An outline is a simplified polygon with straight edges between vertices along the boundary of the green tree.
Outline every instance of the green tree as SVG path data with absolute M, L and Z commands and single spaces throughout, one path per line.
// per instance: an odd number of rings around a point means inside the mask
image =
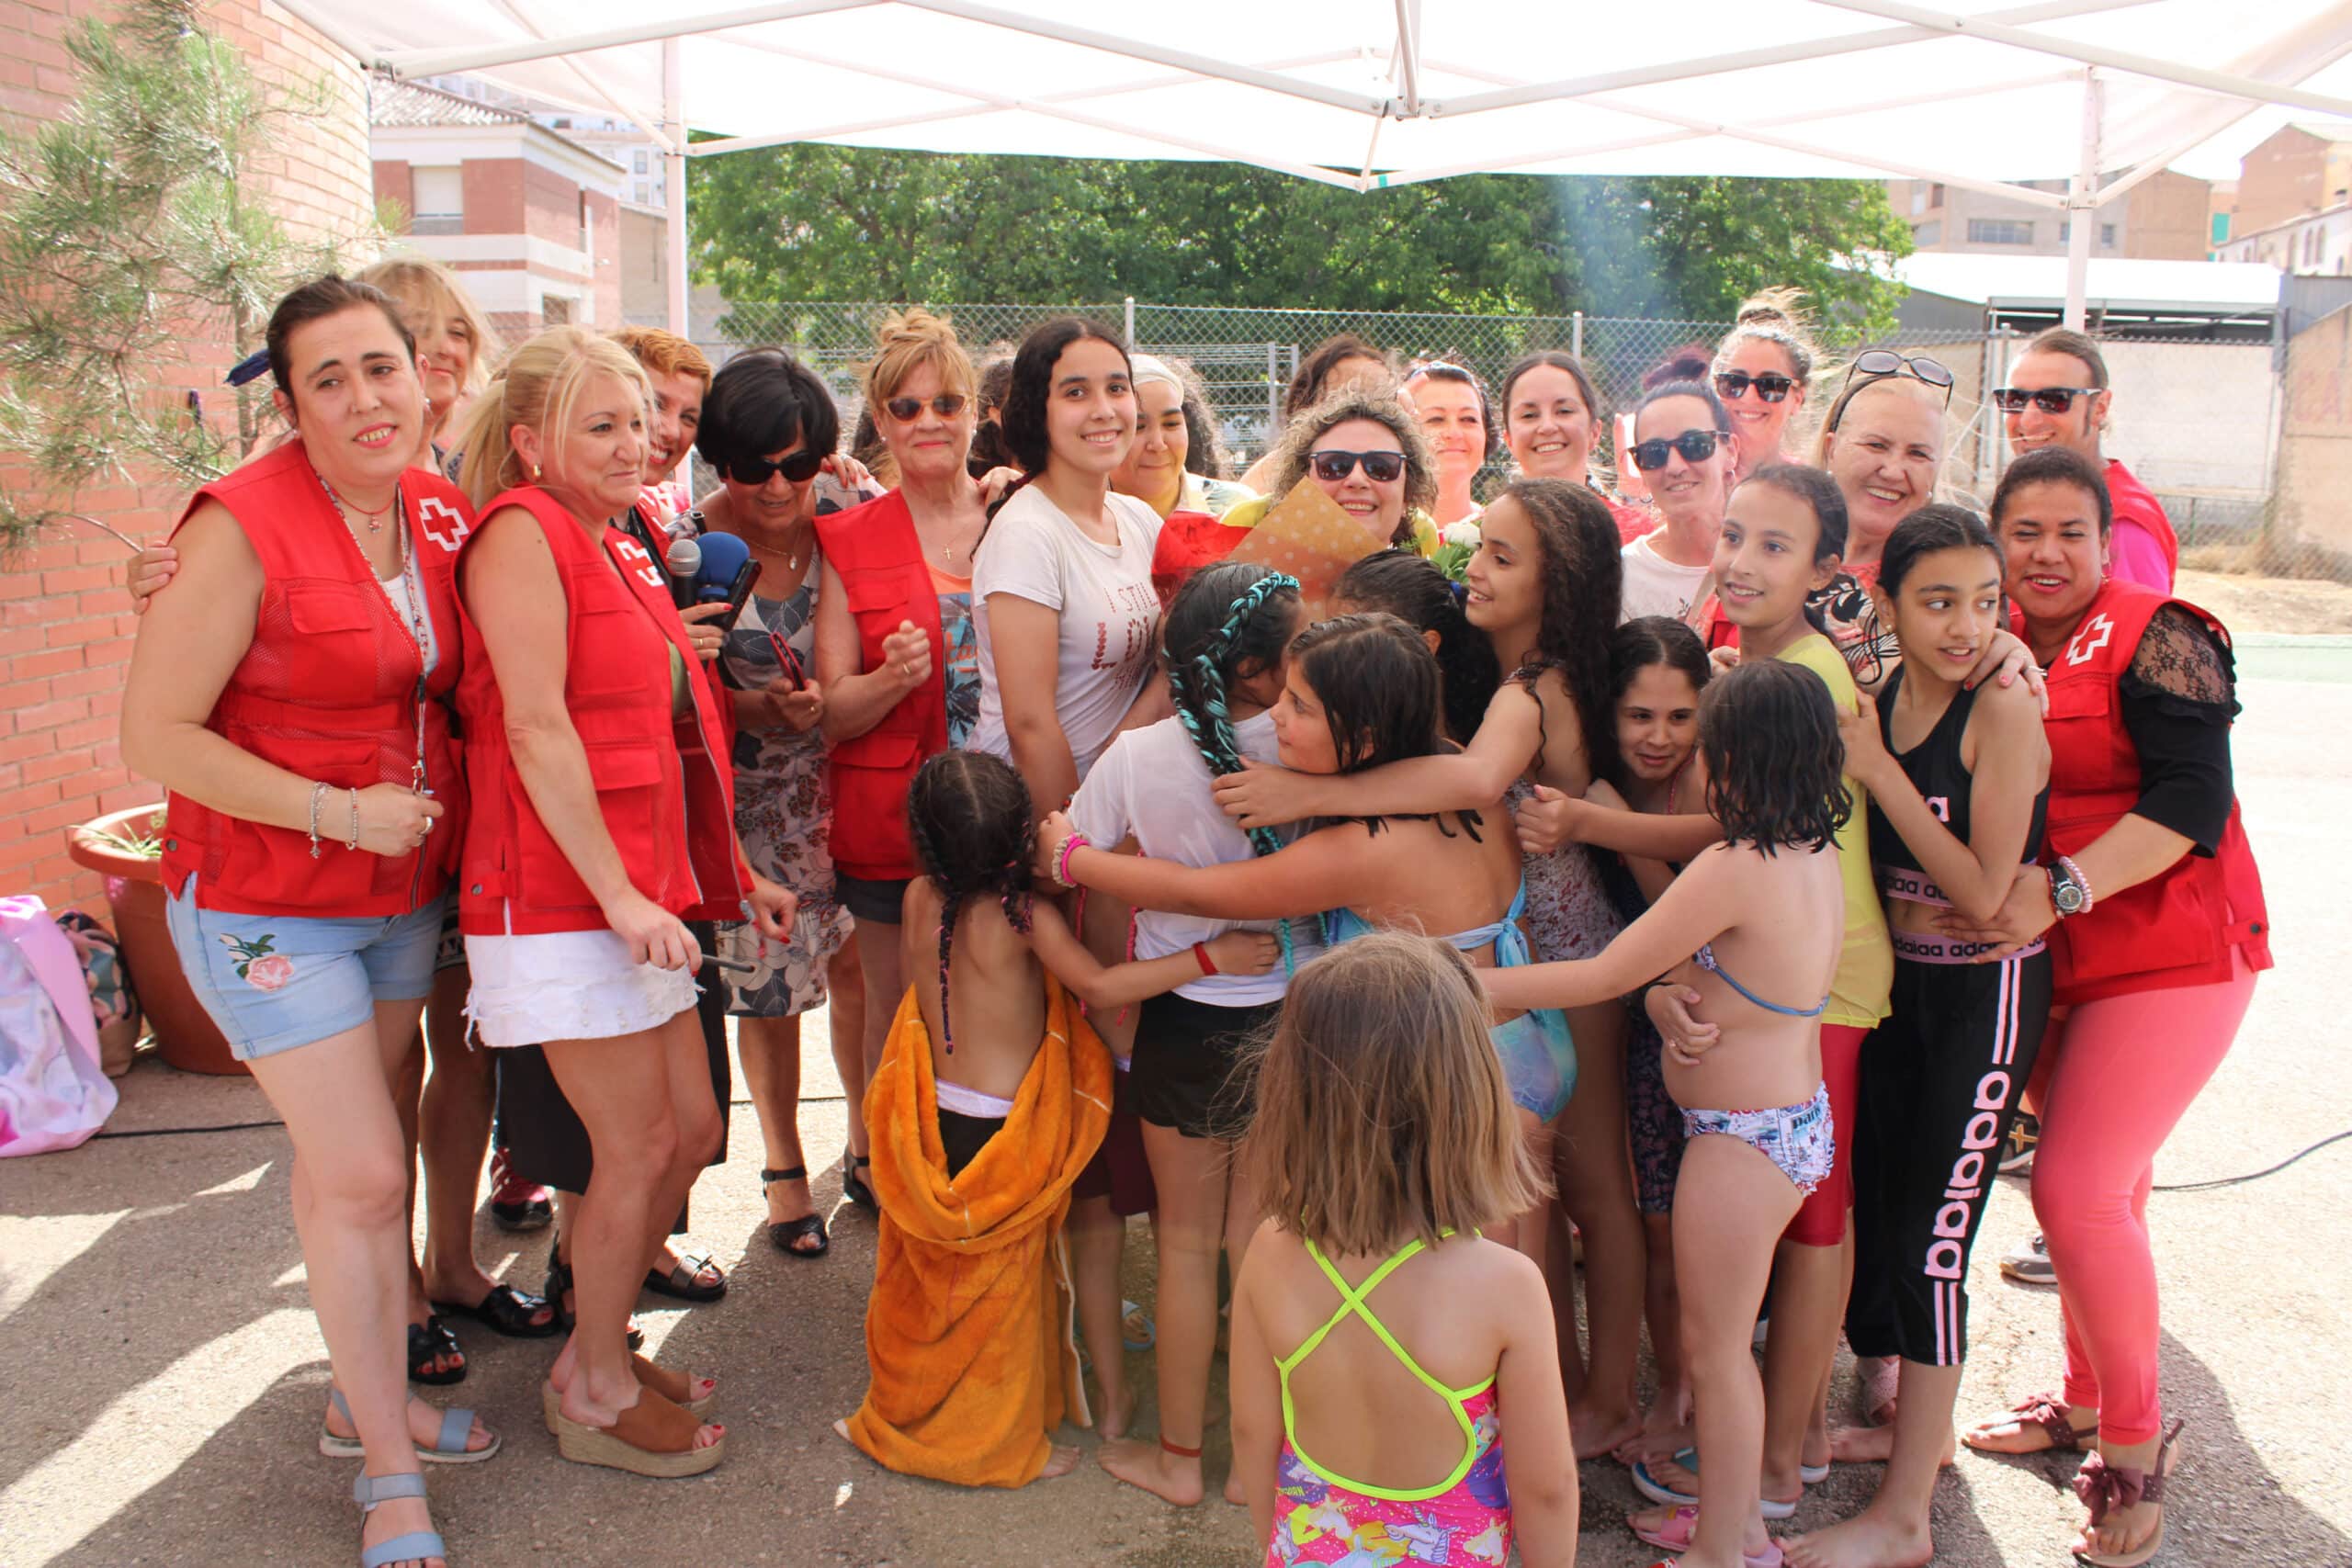
M 161 385 L 158 373 L 180 362 L 189 344 L 226 335 L 240 355 L 259 345 L 273 302 L 297 279 L 332 267 L 333 247 L 292 243 L 253 188 L 252 175 L 287 116 L 319 113 L 323 93 L 275 96 L 256 84 L 233 46 L 204 29 L 196 0 L 134 0 L 113 26 L 86 20 L 68 34 L 67 46 L 81 73 L 81 92 L 71 110 L 36 133 L 0 140 L 0 447 L 24 462 L 0 487 L 0 550 L 22 544 L 44 522 L 75 513 L 75 495 L 93 482 L 130 474 L 191 487 L 216 477 L 253 449 L 271 415 L 260 385 L 237 393 L 231 429 L 206 417 L 197 395 Z
M 1908 253 L 1909 235 L 1876 182 L 1472 175 L 1360 194 L 1236 164 L 1042 159 L 797 145 L 693 161 L 689 209 L 697 276 L 739 301 L 785 299 L 1062 302 L 1132 296 L 1157 303 L 1246 307 L 1557 314 L 1570 310 L 1722 321 L 1743 295 L 1772 283 L 1794 283 L 1856 324 L 1884 325 L 1901 291 L 1887 280 L 1838 265 L 1845 257 Z

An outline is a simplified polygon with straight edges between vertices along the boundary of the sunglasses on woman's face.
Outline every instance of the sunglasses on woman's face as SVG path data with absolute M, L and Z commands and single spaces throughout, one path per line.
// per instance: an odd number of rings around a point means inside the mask
M 1871 349 L 1858 355 L 1847 372 L 1846 384 L 1850 386 L 1858 377 L 1867 379 L 1905 375 L 1942 390 L 1949 406 L 1954 383 L 1953 373 L 1940 362 L 1928 356 L 1905 356 L 1888 349 Z
M 952 418 L 962 411 L 969 400 L 962 393 L 943 392 L 926 400 L 911 397 L 899 397 L 888 400 L 883 406 L 891 417 L 901 423 L 910 423 L 917 419 L 926 406 L 942 419 Z
M 1366 479 L 1374 483 L 1393 482 L 1404 473 L 1405 456 L 1399 451 L 1377 451 L 1357 452 L 1332 449 L 1309 453 L 1309 462 L 1316 478 L 1329 484 L 1346 480 L 1361 461 Z
M 1742 400 L 1752 386 L 1760 400 L 1769 404 L 1777 404 L 1785 400 L 1797 383 L 1789 376 L 1769 372 L 1752 376 L 1742 369 L 1716 373 L 1713 381 L 1720 396 L 1730 400 Z
M 1719 440 L 1728 439 L 1728 433 L 1692 428 L 1673 438 L 1655 438 L 1635 443 L 1629 451 L 1636 468 L 1647 473 L 1666 468 L 1670 453 L 1679 453 L 1688 463 L 1696 464 L 1706 461 L 1715 456 Z
M 729 462 L 728 472 L 737 482 L 752 487 L 763 486 L 772 475 L 781 472 L 787 481 L 796 484 L 805 483 L 815 476 L 825 461 L 826 454 L 808 450 L 791 452 L 776 461 L 749 457 L 737 457 Z
M 2040 412 L 2052 415 L 2062 415 L 2068 412 L 2075 398 L 2093 396 L 2104 389 L 2055 387 L 2032 389 L 2005 387 L 1993 390 L 1991 397 L 1997 409 L 2003 413 L 2022 413 L 2030 404 Z

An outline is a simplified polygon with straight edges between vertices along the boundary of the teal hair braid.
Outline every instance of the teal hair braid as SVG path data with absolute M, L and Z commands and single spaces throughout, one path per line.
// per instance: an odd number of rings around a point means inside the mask
M 1177 716 L 1214 776 L 1241 771 L 1242 761 L 1227 709 L 1223 659 L 1246 626 L 1274 593 L 1299 589 L 1296 578 L 1272 571 L 1237 598 L 1212 641 L 1186 665 L 1171 663 L 1170 673 L 1170 693 Z M 1284 847 L 1283 838 L 1272 827 L 1245 829 L 1256 856 L 1270 855 Z M 1287 918 L 1278 922 L 1276 932 L 1286 975 L 1295 974 L 1294 943 Z

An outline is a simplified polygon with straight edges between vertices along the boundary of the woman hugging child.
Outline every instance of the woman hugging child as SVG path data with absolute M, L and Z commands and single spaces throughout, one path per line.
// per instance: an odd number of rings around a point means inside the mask
M 904 896 L 904 959 L 911 982 L 865 1100 L 881 1213 L 875 1284 L 865 1318 L 871 1383 L 862 1405 L 835 1430 L 888 1469 L 961 1483 L 1011 1486 L 1069 1472 L 1078 1454 L 1049 1440 L 1066 1412 L 1090 1421 L 1069 1331 L 1069 1273 L 1059 1243 L 1071 1187 L 1102 1141 L 1113 1100 L 1109 1055 L 1070 998 L 1098 1009 L 1125 1006 L 1208 973 L 1265 973 L 1279 958 L 1272 936 L 1239 931 L 1168 958 L 1104 967 L 1086 951 L 1057 908 L 1032 898 L 1033 818 L 1029 793 L 1012 765 L 984 753 L 952 750 L 931 759 L 917 774 L 907 801 L 912 840 L 922 872 Z

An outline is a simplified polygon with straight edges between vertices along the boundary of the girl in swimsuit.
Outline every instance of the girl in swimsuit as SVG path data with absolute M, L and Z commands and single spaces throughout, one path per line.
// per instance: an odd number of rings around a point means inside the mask
M 1255 768 L 1219 782 L 1220 803 L 1244 825 L 1365 813 L 1484 809 L 1545 793 L 1580 796 L 1614 754 L 1608 649 L 1618 617 L 1623 547 L 1607 505 L 1591 491 L 1554 479 L 1520 479 L 1487 509 L 1480 543 L 1464 571 L 1464 610 L 1510 675 L 1494 695 L 1476 733 L 1459 752 L 1341 776 L 1309 777 Z M 1582 1090 L 1566 1104 L 1553 1147 L 1562 1203 L 1585 1237 L 1592 1354 L 1589 1378 L 1577 1377 L 1573 1275 L 1553 1270 L 1555 1303 L 1562 1308 L 1561 1356 L 1578 1387 L 1571 1412 L 1580 1458 L 1602 1455 L 1639 1433 L 1635 1377 L 1644 1292 L 1644 1238 L 1623 1145 L 1625 1113 L 1623 1053 L 1629 1021 L 1614 998 L 1568 1016 Z M 1595 956 L 1619 931 L 1619 918 L 1585 849 L 1573 845 L 1525 861 L 1529 934 L 1541 960 Z M 1528 1249 L 1540 1259 L 1545 1251 L 1540 1237 Z
M 1821 1073 L 1820 1024 L 1841 950 L 1844 900 L 1834 834 L 1853 807 L 1840 779 L 1837 711 L 1817 678 L 1780 661 L 1757 661 L 1713 681 L 1702 705 L 1700 747 L 1709 776 L 1708 802 L 1725 840 L 1699 853 L 1653 906 L 1599 957 L 1480 976 L 1500 1006 L 1581 1005 L 1616 997 L 1659 975 L 1695 988 L 1719 1032 L 1710 1043 L 1667 1049 L 1666 1082 L 1683 1111 L 1688 1141 L 1677 1188 L 1673 1239 L 1681 1290 L 1681 1333 L 1705 1462 L 1697 1506 L 1679 1506 L 1633 1520 L 1641 1539 L 1680 1553 L 1687 1568 L 1765 1568 L 1780 1556 L 1764 1530 L 1758 1486 L 1765 1409 L 1749 1341 L 1780 1236 L 1807 1194 L 1830 1176 L 1834 1138 Z
M 1272 855 L 1197 868 L 1169 860 L 1114 854 L 1091 847 L 1058 812 L 1040 825 L 1039 869 L 1142 908 L 1229 920 L 1260 922 L 1332 912 L 1330 938 L 1336 942 L 1386 925 L 1444 933 L 1476 964 L 1526 963 L 1527 946 L 1516 925 L 1523 895 L 1517 845 L 1473 811 L 1359 818 L 1323 826 Z M 1319 623 L 1295 638 L 1272 718 L 1283 765 L 1302 773 L 1353 772 L 1441 751 L 1439 675 L 1434 657 L 1413 629 L 1385 615 L 1358 615 Z M 1494 1032 L 1527 1134 L 1533 1139 L 1568 1100 L 1577 1074 L 1566 1027 L 1554 1013 L 1527 1022 L 1515 1010 L 1497 1013 Z M 1518 1240 L 1528 1242 L 1537 1227 L 1520 1225 Z
M 1266 1565 L 1408 1561 L 1448 1568 L 1500 1568 L 1515 1541 L 1526 1568 L 1567 1568 L 1577 1554 L 1578 1488 L 1544 1280 L 1531 1262 L 1478 1233 L 1541 1201 L 1543 1176 L 1517 1133 L 1504 1075 L 1486 1037 L 1487 1012 L 1468 964 L 1444 943 L 1404 933 L 1372 933 L 1302 970 L 1256 1070 L 1257 1115 L 1238 1154 L 1242 1177 L 1278 1215 L 1260 1227 L 1234 1287 L 1232 1384 L 1235 1467 Z M 1512 1463 L 1506 1483 L 1501 1432 L 1508 1417 Z

